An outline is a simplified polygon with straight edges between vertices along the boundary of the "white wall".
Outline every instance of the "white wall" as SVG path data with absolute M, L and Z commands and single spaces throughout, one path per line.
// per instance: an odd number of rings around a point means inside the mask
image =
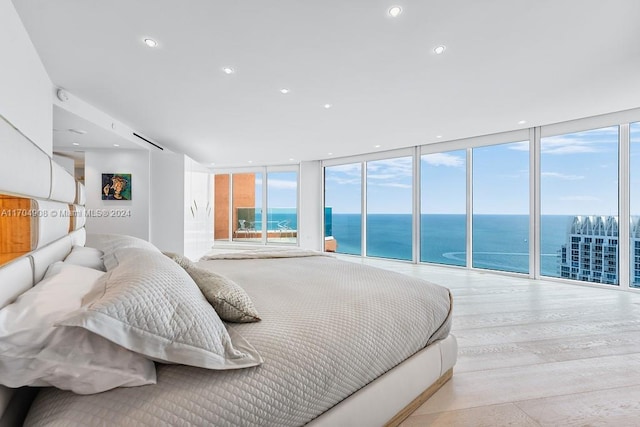
M 184 255 L 194 260 L 198 260 L 202 256 L 211 250 L 214 242 L 213 235 L 213 181 L 210 170 L 187 156 L 185 156 L 184 192 L 185 198 L 183 202 L 184 212 Z
M 4 117 L 50 156 L 52 155 L 52 83 L 11 1 L 7 0 L 0 0 L 0 50 L 1 54 L 0 77 L 0 114 Z
M 71 158 L 63 156 L 57 154 L 53 154 L 53 160 L 58 164 L 64 168 L 66 170 L 73 176 L 75 176 L 75 160 Z
M 149 240 L 150 219 L 150 153 L 145 150 L 104 150 L 102 151 L 86 151 L 85 156 L 85 183 L 87 194 L 86 208 L 88 217 L 86 227 L 88 233 L 109 233 L 126 234 Z M 132 184 L 132 200 L 128 201 L 102 200 L 102 173 L 130 173 Z M 116 216 L 122 212 L 130 212 L 130 216 Z M 101 217 L 96 216 L 98 212 L 103 213 Z
M 151 166 L 150 173 L 151 177 L 150 200 L 150 241 L 161 250 L 184 254 L 184 215 L 185 193 L 185 156 L 165 151 L 151 151 Z
M 309 161 L 300 163 L 300 223 L 298 229 L 299 244 L 301 248 L 316 250 L 323 250 L 324 239 L 322 233 L 323 209 L 322 180 L 322 169 L 320 161 Z

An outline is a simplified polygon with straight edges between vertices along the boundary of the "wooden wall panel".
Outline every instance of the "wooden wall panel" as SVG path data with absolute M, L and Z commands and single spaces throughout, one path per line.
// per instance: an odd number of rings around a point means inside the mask
M 229 190 L 229 174 L 220 175 L 215 175 L 214 184 L 215 188 L 214 211 L 214 239 L 229 239 L 229 201 L 230 197 Z
M 0 265 L 28 252 L 31 250 L 31 216 L 29 215 L 31 207 L 31 203 L 30 199 L 4 195 L 0 195 Z

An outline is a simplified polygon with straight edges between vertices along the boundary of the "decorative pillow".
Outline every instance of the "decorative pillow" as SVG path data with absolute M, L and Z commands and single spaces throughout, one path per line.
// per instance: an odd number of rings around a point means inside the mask
M 188 258 L 186 256 L 175 253 L 169 252 L 163 252 L 163 254 L 173 260 L 185 269 L 189 268 L 190 267 L 195 267 L 195 264 Z
M 93 289 L 97 281 L 104 273 L 93 269 L 66 263 L 58 262 L 51 266 L 43 280 L 17 298 L 15 302 L 0 310 L 0 383 L 10 387 L 33 386 L 52 386 L 82 394 L 97 393 L 121 386 L 136 386 L 156 383 L 155 363 L 82 328 L 54 327 L 55 321 L 80 307 L 83 297 Z
M 104 253 L 103 260 L 106 270 L 109 271 L 117 266 L 117 260 L 115 257 L 114 252 L 119 249 L 126 248 L 141 248 L 153 251 L 160 252 L 154 245 L 149 242 L 142 239 L 127 235 L 113 234 L 88 234 L 85 246 L 91 247 L 100 250 Z
M 125 248 L 114 251 L 118 265 L 103 276 L 99 281 L 101 292 L 95 300 L 58 322 L 62 325 L 83 327 L 131 350 L 162 362 L 183 364 L 212 369 L 235 369 L 259 365 L 263 361 L 255 349 L 243 338 L 232 330 L 228 332 L 216 312 L 207 302 L 194 282 L 182 268 L 159 252 L 136 248 Z
M 232 280 L 224 276 L 197 266 L 187 258 L 181 255 L 167 252 L 164 254 L 177 262 L 180 266 L 184 268 L 198 286 L 203 294 L 215 310 L 222 320 L 240 323 L 256 322 L 261 320 L 254 305 L 246 291 Z
M 64 260 L 67 263 L 78 265 L 102 271 L 106 271 L 102 258 L 103 256 L 103 252 L 95 248 L 80 246 L 73 246 L 71 252 Z

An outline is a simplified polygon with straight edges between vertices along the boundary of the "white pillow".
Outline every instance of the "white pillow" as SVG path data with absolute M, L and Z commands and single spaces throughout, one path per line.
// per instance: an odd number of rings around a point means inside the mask
M 155 367 L 153 362 L 84 329 L 67 327 L 53 327 L 55 321 L 80 307 L 83 297 L 92 291 L 97 281 L 104 273 L 93 269 L 59 262 L 51 266 L 43 280 L 17 298 L 15 302 L 0 310 L 0 383 L 9 387 L 34 386 L 53 386 L 83 394 L 97 393 L 121 386 L 135 386 L 156 383 Z
M 117 249 L 114 254 L 118 265 L 99 279 L 100 289 L 95 300 L 58 322 L 62 325 L 83 327 L 131 350 L 145 355 L 158 361 L 182 364 L 218 370 L 244 368 L 262 364 L 262 359 L 255 349 L 243 338 L 232 330 L 228 332 L 223 323 L 191 278 L 179 265 L 159 252 L 136 248 Z
M 88 234 L 85 246 L 96 248 L 104 253 L 103 260 L 106 270 L 108 271 L 116 267 L 118 263 L 114 255 L 115 251 L 122 248 L 140 248 L 160 252 L 154 245 L 149 242 L 142 239 L 127 235 L 115 234 Z
M 103 252 L 95 248 L 74 245 L 71 251 L 64 260 L 67 263 L 78 265 L 102 271 L 106 271 L 102 258 L 103 256 Z

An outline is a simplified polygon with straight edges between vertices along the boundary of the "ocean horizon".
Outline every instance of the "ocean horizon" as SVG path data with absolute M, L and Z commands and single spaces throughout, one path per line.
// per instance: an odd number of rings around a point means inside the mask
M 473 218 L 473 267 L 512 272 L 529 273 L 529 215 L 493 215 L 475 214 Z M 466 214 L 422 214 L 421 219 L 421 248 L 420 261 L 447 265 L 466 266 Z M 367 255 L 371 256 L 403 260 L 412 260 L 412 214 L 367 214 Z M 574 216 L 564 215 L 542 215 L 541 220 L 541 274 L 548 276 L 559 276 L 560 251 L 563 244 L 567 244 L 567 232 Z M 338 253 L 357 255 L 361 255 L 361 214 L 347 214 L 333 213 L 331 220 L 332 234 L 338 243 Z

